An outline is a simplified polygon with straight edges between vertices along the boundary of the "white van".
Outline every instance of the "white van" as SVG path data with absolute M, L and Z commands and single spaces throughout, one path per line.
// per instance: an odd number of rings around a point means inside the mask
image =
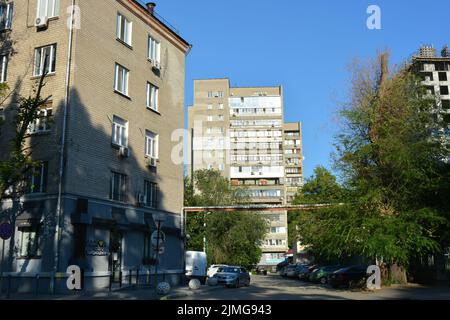
M 188 279 L 199 279 L 202 284 L 206 284 L 207 272 L 207 261 L 206 252 L 188 251 L 186 253 L 185 274 Z

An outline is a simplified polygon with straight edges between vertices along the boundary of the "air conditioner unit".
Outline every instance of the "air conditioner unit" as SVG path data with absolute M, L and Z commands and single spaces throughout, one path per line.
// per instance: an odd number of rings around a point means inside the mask
M 129 157 L 129 149 L 126 147 L 120 147 L 119 150 L 119 156 L 122 157 Z
M 161 66 L 160 62 L 154 61 L 152 61 L 152 68 L 158 70 L 162 69 L 161 68 Z
M 150 167 L 156 167 L 157 165 L 157 160 L 154 158 L 147 158 L 147 166 Z
M 48 18 L 46 17 L 38 17 L 37 19 L 36 17 L 35 23 L 35 27 L 37 27 L 39 29 L 43 28 L 47 28 L 48 26 Z
M 147 197 L 144 195 L 140 193 L 138 193 L 137 196 L 137 200 L 139 205 L 143 205 L 147 203 Z

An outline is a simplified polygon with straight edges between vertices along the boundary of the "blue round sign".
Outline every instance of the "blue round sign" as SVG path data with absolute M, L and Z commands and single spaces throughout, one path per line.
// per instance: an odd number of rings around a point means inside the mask
M 13 232 L 12 227 L 10 223 L 5 222 L 5 223 L 0 224 L 0 238 L 4 240 L 7 240 L 11 238 Z

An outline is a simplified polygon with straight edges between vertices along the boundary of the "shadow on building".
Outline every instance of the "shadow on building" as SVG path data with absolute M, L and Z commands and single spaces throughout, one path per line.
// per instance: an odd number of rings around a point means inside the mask
M 164 280 L 174 285 L 180 283 L 184 273 L 184 240 L 182 236 L 180 214 L 163 210 L 170 199 L 164 199 L 164 193 L 157 189 L 157 204 L 154 208 L 138 202 L 138 194 L 144 194 L 144 180 L 160 185 L 164 181 L 156 168 L 143 166 L 145 131 L 142 139 L 142 147 L 136 150 L 131 144 L 128 157 L 118 157 L 118 150 L 111 142 L 112 121 L 108 132 L 99 124 L 94 123 L 78 92 L 74 89 L 69 93 L 70 101 L 67 111 L 66 144 L 61 143 L 64 119 L 64 100 L 52 106 L 52 120 L 49 131 L 33 135 L 30 139 L 33 160 L 40 161 L 46 164 L 45 175 L 41 181 L 45 185 L 41 192 L 26 194 L 19 203 L 2 203 L 2 219 L 8 218 L 14 226 L 13 238 L 5 244 L 3 291 L 18 292 L 51 293 L 53 284 L 57 293 L 69 293 L 66 284 L 68 278 L 67 267 L 76 264 L 82 269 L 84 290 L 105 290 L 129 284 L 145 286 L 154 284 L 156 250 L 151 244 L 151 234 L 157 229 L 153 214 L 158 213 L 166 217 L 162 230 L 165 235 L 164 251 L 159 258 L 159 281 Z M 111 189 L 113 171 L 126 176 L 127 184 L 124 200 L 115 202 Z M 64 169 L 60 186 L 60 170 L 61 152 L 63 156 Z M 159 145 L 160 152 L 171 152 L 172 146 Z M 58 224 L 60 233 L 55 234 Z M 113 114 L 107 116 L 112 120 Z M 12 101 L 17 101 L 17 95 Z

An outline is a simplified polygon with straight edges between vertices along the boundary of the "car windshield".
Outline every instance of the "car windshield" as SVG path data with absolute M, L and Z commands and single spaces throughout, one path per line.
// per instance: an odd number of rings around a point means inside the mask
M 222 267 L 224 268 L 219 268 L 218 272 L 229 273 L 239 273 L 240 271 L 240 269 L 239 268 L 227 267 Z

